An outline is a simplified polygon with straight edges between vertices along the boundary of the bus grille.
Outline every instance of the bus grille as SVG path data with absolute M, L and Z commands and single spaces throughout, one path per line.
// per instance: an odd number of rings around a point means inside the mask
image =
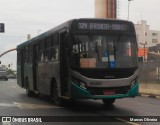
M 94 69 L 78 68 L 73 68 L 72 66 L 73 70 L 75 70 L 81 74 L 82 75 L 89 78 L 100 79 L 116 79 L 123 78 L 127 78 L 133 75 L 137 68 L 138 67 L 130 68 L 114 69 Z
M 115 91 L 115 94 L 124 94 L 128 93 L 129 89 L 130 91 L 130 86 L 124 86 L 126 87 L 121 87 L 107 88 L 88 88 L 87 90 L 93 95 L 104 95 L 103 92 L 105 90 L 111 90 Z

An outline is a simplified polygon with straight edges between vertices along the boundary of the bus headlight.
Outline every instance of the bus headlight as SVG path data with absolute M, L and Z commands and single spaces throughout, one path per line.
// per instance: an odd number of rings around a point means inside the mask
M 80 87 L 84 89 L 86 89 L 86 84 L 82 82 L 80 82 Z
M 135 86 L 135 85 L 138 81 L 138 77 L 134 79 L 130 84 L 131 88 Z
M 82 81 L 76 78 L 72 77 L 72 82 L 78 86 L 84 89 L 86 89 L 86 84 Z

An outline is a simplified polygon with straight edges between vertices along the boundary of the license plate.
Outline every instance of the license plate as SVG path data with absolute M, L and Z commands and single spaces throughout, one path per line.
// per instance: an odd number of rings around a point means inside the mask
M 103 93 L 105 95 L 114 95 L 115 94 L 115 90 L 104 90 Z

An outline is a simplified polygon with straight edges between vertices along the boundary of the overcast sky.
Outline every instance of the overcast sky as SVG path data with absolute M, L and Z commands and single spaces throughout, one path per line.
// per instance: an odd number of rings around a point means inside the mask
M 95 7 L 95 0 L 0 0 L 0 23 L 5 23 L 5 33 L 0 33 L 0 54 L 5 51 L 9 49 L 16 48 L 17 45 L 27 40 L 27 34 L 31 34 L 32 37 L 38 35 L 38 29 L 40 34 L 70 19 L 75 18 L 79 18 L 83 17 L 92 18 L 94 17 Z M 160 15 L 159 17 L 160 9 L 160 0 L 134 0 L 130 2 L 130 15 L 129 19 L 135 23 L 139 20 L 147 20 L 148 25 L 150 25 L 151 29 L 160 30 Z M 128 5 L 128 0 L 119 0 L 118 18 L 123 19 L 127 19 Z M 16 52 L 12 52 L 0 58 L 3 64 L 7 65 L 13 63 L 12 69 L 16 69 Z

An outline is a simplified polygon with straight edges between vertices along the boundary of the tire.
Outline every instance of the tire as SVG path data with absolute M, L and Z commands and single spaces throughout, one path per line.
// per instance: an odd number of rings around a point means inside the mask
M 28 79 L 27 78 L 25 84 L 26 82 L 26 95 L 29 97 L 33 96 L 33 91 L 30 90 L 29 83 Z
M 115 99 L 102 99 L 103 103 L 106 105 L 112 105 L 115 101 Z
M 55 105 L 60 106 L 64 105 L 63 104 L 63 99 L 59 98 L 58 95 L 58 88 L 56 83 L 55 83 L 53 88 L 52 95 L 52 96 L 54 100 Z

